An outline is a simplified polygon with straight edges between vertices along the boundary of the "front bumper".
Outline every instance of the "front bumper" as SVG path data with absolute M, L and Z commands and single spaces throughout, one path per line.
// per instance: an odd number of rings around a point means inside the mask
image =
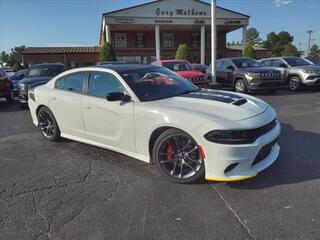
M 24 91 L 20 91 L 19 89 L 18 94 L 18 98 L 20 103 L 26 104 L 28 101 L 28 92 Z
M 250 81 L 247 87 L 250 90 L 272 90 L 281 89 L 282 87 L 282 81 L 281 79 L 273 80 L 256 80 L 254 79 Z
M 205 163 L 205 177 L 207 180 L 220 181 L 236 181 L 250 178 L 255 176 L 260 172 L 270 166 L 278 157 L 280 150 L 277 140 L 281 131 L 280 123 L 277 120 L 277 123 L 273 129 L 267 133 L 259 137 L 254 143 L 250 144 L 229 145 L 225 144 L 219 144 L 207 141 L 202 141 L 201 144 L 204 150 L 206 157 L 204 161 Z M 238 164 L 232 170 L 226 171 L 227 168 L 233 164 Z
M 314 75 L 309 75 L 303 82 L 305 85 L 310 86 L 320 86 L 320 76 Z

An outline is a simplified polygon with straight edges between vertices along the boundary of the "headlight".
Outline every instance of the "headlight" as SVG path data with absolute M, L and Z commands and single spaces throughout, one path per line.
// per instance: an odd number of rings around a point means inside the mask
M 312 74 L 320 74 L 320 70 L 309 70 L 303 69 L 302 71 L 303 73 Z
M 226 144 L 240 144 L 251 143 L 252 141 L 252 137 L 250 137 L 250 135 L 247 131 L 239 130 L 214 130 L 204 135 L 206 136 L 203 136 L 209 141 L 217 143 Z
M 247 75 L 251 77 L 261 77 L 261 74 L 260 73 L 246 72 L 246 76 Z
M 26 85 L 22 83 L 19 83 L 18 85 L 19 89 L 24 90 L 26 87 Z

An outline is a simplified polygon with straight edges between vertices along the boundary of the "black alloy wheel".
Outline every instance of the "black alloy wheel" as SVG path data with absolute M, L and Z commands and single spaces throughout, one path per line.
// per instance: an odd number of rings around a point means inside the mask
M 44 137 L 51 141 L 55 141 L 59 140 L 60 136 L 60 130 L 54 117 L 51 111 L 46 107 L 43 107 L 39 110 L 38 115 L 38 125 Z
M 155 143 L 153 150 L 153 159 L 156 164 L 160 170 L 161 174 L 173 181 L 180 183 L 191 183 L 203 179 L 205 171 L 204 164 L 204 160 L 200 148 L 193 138 L 189 135 L 184 132 L 177 129 L 169 129 L 162 133 Z

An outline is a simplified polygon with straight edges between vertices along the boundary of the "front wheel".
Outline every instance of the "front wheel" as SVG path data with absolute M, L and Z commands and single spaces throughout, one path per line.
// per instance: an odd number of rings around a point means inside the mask
M 38 115 L 38 122 L 40 129 L 42 133 L 45 138 L 51 141 L 58 141 L 60 138 L 60 134 L 61 136 L 60 130 L 54 117 L 52 112 L 46 107 L 43 107 L 39 110 Z
M 184 132 L 177 129 L 169 129 L 162 133 L 155 143 L 153 150 L 153 159 L 156 164 L 162 175 L 171 180 L 178 183 L 192 183 L 204 178 L 205 169 L 203 157 L 199 146 L 191 136 Z
M 294 76 L 290 78 L 288 84 L 289 89 L 292 91 L 299 91 L 301 88 L 301 84 L 302 86 L 300 78 L 296 76 Z
M 247 89 L 245 83 L 246 82 L 242 79 L 238 79 L 238 81 L 237 79 L 234 85 L 234 89 L 235 87 L 236 92 L 243 93 L 247 93 Z

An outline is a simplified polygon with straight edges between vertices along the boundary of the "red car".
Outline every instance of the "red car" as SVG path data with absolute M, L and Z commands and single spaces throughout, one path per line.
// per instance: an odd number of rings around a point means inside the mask
M 0 98 L 5 98 L 9 101 L 12 101 L 14 98 L 14 96 L 12 88 L 12 83 L 10 79 L 6 76 L 5 72 L 1 67 L 0 70 Z
M 189 80 L 190 81 L 199 87 L 204 88 L 208 88 L 209 84 L 205 74 L 197 70 L 194 70 L 192 66 L 188 61 L 184 60 L 162 60 L 155 62 L 151 63 L 152 65 L 156 65 L 165 67 L 173 71 L 182 77 Z

